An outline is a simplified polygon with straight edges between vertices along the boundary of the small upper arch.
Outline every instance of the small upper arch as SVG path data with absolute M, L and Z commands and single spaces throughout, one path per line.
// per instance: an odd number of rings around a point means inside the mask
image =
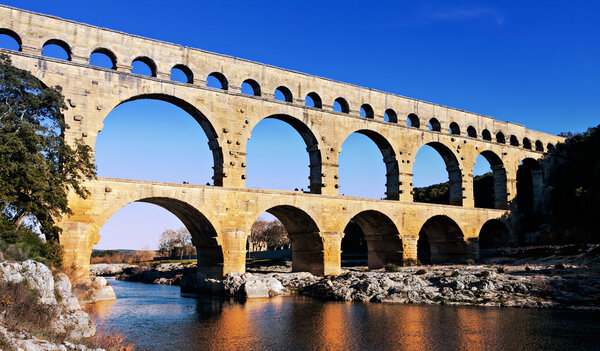
M 67 56 L 63 58 L 61 58 L 66 60 L 71 61 L 72 57 L 72 51 L 70 45 L 64 41 L 59 39 L 50 39 L 46 41 L 42 47 L 43 49 L 42 55 L 47 56 L 54 57 L 54 56 L 48 53 L 44 54 L 44 50 L 45 52 L 48 46 L 49 47 L 55 46 L 63 50 L 65 55 Z M 60 57 L 55 57 L 58 58 Z
M 552 143 L 548 143 L 546 147 L 548 152 L 553 152 L 555 151 L 555 147 Z
M 277 100 L 288 102 L 293 102 L 293 97 L 292 93 L 290 89 L 284 86 L 280 86 L 278 87 L 277 87 L 274 93 L 274 98 Z
M 22 41 L 19 35 L 15 32 L 9 29 L 5 28 L 0 28 L 0 35 L 5 35 L 11 38 L 15 41 L 18 46 L 17 50 L 15 51 L 22 51 Z
M 242 88 L 241 92 L 246 94 L 256 96 L 261 96 L 262 92 L 261 93 L 261 88 L 259 84 L 256 80 L 252 79 L 248 79 L 244 80 L 241 87 Z
M 491 139 L 491 132 L 490 134 L 489 130 L 485 129 L 482 132 L 482 140 L 491 141 L 492 137 Z
M 535 150 L 538 151 L 542 152 L 544 151 L 544 147 L 542 142 L 539 140 L 538 139 L 535 143 Z
M 416 114 L 412 113 L 407 116 L 407 125 L 415 128 L 419 128 L 420 126 L 420 122 L 419 118 Z
M 186 83 L 191 84 L 193 84 L 194 80 L 194 76 L 192 71 L 188 66 L 181 64 L 175 64 L 171 70 L 171 80 L 173 80 L 173 75 L 174 71 L 178 70 L 182 72 L 184 75 L 186 79 Z
M 345 113 L 349 113 L 350 111 L 349 105 L 347 101 L 343 97 L 339 97 L 334 100 L 334 106 L 333 110 L 339 112 Z
M 523 140 L 523 147 L 526 149 L 532 149 L 532 145 L 530 140 L 529 139 L 525 137 Z
M 476 129 L 472 126 L 469 126 L 467 129 L 467 134 L 468 136 L 473 138 L 477 138 L 477 133 Z
M 105 67 L 105 68 L 116 69 L 117 67 L 117 58 L 113 51 L 110 51 L 112 50 L 105 48 L 101 47 L 92 51 L 92 52 L 90 56 L 90 61 L 94 55 L 99 56 L 103 56 L 110 61 L 109 67 Z
M 450 134 L 456 135 L 460 135 L 460 128 L 459 126 L 456 122 L 452 122 L 449 126 Z
M 360 116 L 363 117 L 371 119 L 375 118 L 374 117 L 374 111 L 372 107 L 368 104 L 367 105 L 366 103 L 362 105 L 360 109 Z
M 322 108 L 322 100 L 320 96 L 315 92 L 311 92 L 307 94 L 305 101 L 305 105 L 309 107 Z
M 228 90 L 228 81 L 224 74 L 220 72 L 211 72 L 207 77 L 207 86 L 210 87 L 224 90 Z
M 150 72 L 150 76 L 155 77 L 157 76 L 157 67 L 154 61 L 150 58 L 146 56 L 138 56 L 140 57 L 136 57 L 132 62 L 132 66 L 134 62 L 140 62 L 144 64 L 149 68 Z
M 396 112 L 392 109 L 387 109 L 384 114 L 384 121 L 386 121 L 392 123 L 397 123 L 398 121 Z
M 504 134 L 502 132 L 498 132 L 497 134 L 496 132 L 496 142 L 504 144 L 506 143 L 506 140 Z
M 517 137 L 515 135 L 511 135 L 510 140 L 510 145 L 515 146 L 519 146 L 519 142 Z
M 441 125 L 439 121 L 435 118 L 431 118 L 429 122 L 429 130 L 434 131 L 441 131 Z

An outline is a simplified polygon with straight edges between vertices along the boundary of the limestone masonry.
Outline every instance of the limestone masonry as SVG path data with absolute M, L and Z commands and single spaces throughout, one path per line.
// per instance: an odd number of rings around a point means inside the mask
M 85 184 L 92 194 L 85 200 L 72 195 L 70 203 L 73 214 L 61 220 L 62 233 L 60 239 L 65 249 L 65 265 L 74 265 L 87 275 L 92 247 L 99 239 L 98 231 L 109 217 L 125 205 L 137 201 L 159 205 L 175 214 L 188 228 L 198 249 L 198 266 L 200 271 L 214 276 L 245 271 L 246 241 L 253 223 L 265 210 L 278 217 L 288 230 L 293 250 L 293 270 L 323 275 L 338 274 L 340 270 L 341 242 L 346 225 L 353 218 L 362 228 L 368 245 L 370 269 L 417 256 L 417 241 L 421 230 L 428 235 L 432 262 L 479 255 L 479 235 L 498 235 L 499 231 L 487 228 L 504 228 L 513 241 L 512 225 L 506 216 L 517 193 L 517 170 L 521 161 L 530 166 L 533 180 L 534 206 L 540 206 L 542 173 L 536 166 L 537 160 L 563 138 L 527 129 L 523 126 L 464 111 L 271 66 L 4 6 L 0 6 L 0 33 L 13 37 L 20 45 L 20 51 L 0 50 L 11 57 L 14 65 L 31 72 L 48 86 L 61 85 L 69 106 L 64 116 L 70 128 L 66 131 L 69 142 L 81 139 L 93 147 L 105 117 L 119 104 L 138 99 L 155 99 L 170 102 L 186 111 L 197 120 L 207 135 L 214 158 L 214 186 L 162 183 L 121 179 L 98 178 Z M 264 118 L 275 118 L 286 122 L 296 129 L 305 141 L 310 158 L 310 193 L 245 188 L 246 145 L 253 127 Z M 387 172 L 387 200 L 378 200 L 340 196 L 338 182 L 338 157 L 343 141 L 354 132 L 364 134 L 375 142 L 381 151 Z M 412 168 L 415 155 L 423 145 L 430 145 L 440 153 L 446 164 L 450 181 L 450 205 L 413 203 Z M 495 209 L 474 208 L 472 167 L 480 153 L 490 162 L 494 175 Z M 69 54 L 68 61 L 41 56 L 46 44 L 58 44 Z M 107 55 L 113 62 L 113 69 L 89 66 L 90 55 L 97 52 Z M 133 61 L 142 61 L 152 69 L 152 78 L 130 73 Z M 172 67 L 181 69 L 189 79 L 187 83 L 170 81 Z M 213 76 L 221 82 L 223 89 L 206 87 L 207 76 Z M 241 94 L 241 86 L 245 81 L 253 87 L 254 95 Z M 275 89 L 282 91 L 286 101 L 274 100 Z M 343 112 L 333 112 L 334 100 L 341 104 Z M 315 107 L 304 106 L 307 95 L 315 102 Z M 361 106 L 368 116 L 358 116 Z M 407 118 L 411 120 L 411 127 L 403 123 Z

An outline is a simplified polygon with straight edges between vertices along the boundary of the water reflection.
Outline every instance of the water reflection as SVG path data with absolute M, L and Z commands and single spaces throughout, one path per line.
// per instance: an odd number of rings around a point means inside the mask
M 530 310 L 516 309 L 414 305 L 372 304 L 326 302 L 300 297 L 283 297 L 239 303 L 231 300 L 205 297 L 198 299 L 180 297 L 178 287 L 149 285 L 128 282 L 112 281 L 117 297 L 117 301 L 99 303 L 88 307 L 100 328 L 115 329 L 124 334 L 142 350 L 423 350 L 530 349 L 591 349 L 595 347 L 594 338 L 600 331 L 600 312 Z

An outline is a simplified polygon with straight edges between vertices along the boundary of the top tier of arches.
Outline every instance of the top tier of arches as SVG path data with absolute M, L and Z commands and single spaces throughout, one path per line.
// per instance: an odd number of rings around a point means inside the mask
M 104 54 L 110 63 L 105 68 L 130 73 L 133 62 L 142 62 L 148 66 L 151 76 L 163 80 L 175 80 L 180 83 L 206 86 L 211 77 L 216 77 L 221 84 L 215 88 L 234 93 L 241 93 L 243 84 L 251 84 L 250 97 L 273 100 L 280 96 L 281 102 L 348 116 L 366 119 L 376 122 L 405 125 L 407 118 L 411 119 L 411 127 L 427 130 L 430 119 L 439 121 L 439 132 L 448 132 L 452 129 L 453 134 L 467 136 L 467 129 L 472 126 L 478 131 L 488 130 L 494 134 L 515 135 L 521 141 L 519 147 L 531 145 L 531 151 L 546 151 L 545 145 L 558 143 L 560 138 L 525 129 L 522 125 L 497 121 L 489 117 L 400 96 L 262 64 L 145 38 L 12 8 L 0 5 L 0 34 L 9 35 L 19 43 L 19 52 L 40 55 L 45 45 L 59 43 L 68 55 L 67 60 L 79 64 L 89 64 L 91 54 Z M 182 79 L 172 79 L 176 71 Z M 524 139 L 531 140 L 530 144 L 524 143 Z M 336 104 L 340 106 L 339 111 L 335 111 Z

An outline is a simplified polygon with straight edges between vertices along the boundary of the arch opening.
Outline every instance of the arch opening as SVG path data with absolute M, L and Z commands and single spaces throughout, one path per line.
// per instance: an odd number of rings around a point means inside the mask
M 539 140 L 538 139 L 535 143 L 535 150 L 540 152 L 544 152 L 544 148 L 543 143 Z
M 491 135 L 491 134 L 488 129 L 484 129 L 482 132 L 482 140 L 490 141 L 492 140 Z
M 528 138 L 524 138 L 523 141 L 523 147 L 526 149 L 532 149 L 532 145 L 530 140 Z
M 468 136 L 473 138 L 477 138 L 477 133 L 476 129 L 472 126 L 469 126 L 467 129 L 467 134 Z
M 439 121 L 435 118 L 431 118 L 429 122 L 429 130 L 433 131 L 437 131 L 440 132 L 441 130 L 441 125 Z
M 290 89 L 284 86 L 280 86 L 275 90 L 274 95 L 274 99 L 277 100 L 287 102 L 293 102 L 293 97 L 292 93 Z
M 241 88 L 241 92 L 244 94 L 255 96 L 261 96 L 261 89 L 259 83 L 252 79 L 247 79 L 242 83 Z
M 392 123 L 398 123 L 398 120 L 396 112 L 392 109 L 387 109 L 384 114 L 384 121 Z
M 317 139 L 310 129 L 301 121 L 288 115 L 273 115 L 265 118 L 252 129 L 250 138 L 247 144 L 247 165 L 246 169 L 247 187 L 289 190 L 300 190 L 320 195 L 322 186 L 322 168 L 321 153 Z M 298 159 L 305 159 L 308 152 L 309 174 L 309 185 L 305 188 L 305 176 L 306 172 L 299 163 Z
M 511 235 L 509 230 L 505 224 L 498 220 L 494 219 L 486 222 L 482 227 L 479 234 L 479 250 L 481 256 L 485 256 L 492 253 L 497 249 L 511 245 L 512 241 Z
M 420 128 L 420 122 L 419 118 L 416 114 L 412 113 L 407 116 L 407 125 L 411 127 L 418 128 Z
M 193 73 L 189 67 L 185 65 L 181 64 L 176 64 L 171 70 L 171 81 L 175 81 L 184 83 L 193 84 L 194 82 L 194 77 Z
M 456 135 L 460 135 L 460 129 L 459 125 L 456 122 L 452 122 L 449 127 L 450 127 L 450 134 Z
M 369 269 L 377 269 L 382 268 L 387 264 L 394 264 L 401 265 L 403 262 L 403 247 L 402 240 L 396 226 L 390 218 L 381 212 L 371 210 L 367 210 L 355 215 L 349 222 L 344 231 L 344 236 L 342 240 L 342 264 L 347 266 L 358 263 L 363 263 L 366 257 Z
M 395 200 L 399 199 L 399 167 L 395 152 L 390 143 L 381 134 L 368 130 L 358 130 L 347 137 L 342 146 L 338 157 L 339 171 L 339 186 L 343 195 L 348 195 L 381 199 L 382 197 L 376 194 L 382 190 L 376 185 L 382 183 L 378 174 L 385 174 L 384 199 Z M 376 159 L 378 152 L 383 159 L 383 164 Z
M 112 214 L 100 229 L 100 240 L 96 247 L 101 250 L 120 249 L 142 250 L 136 253 L 138 258 L 151 259 L 157 249 L 160 256 L 177 258 L 196 258 L 198 271 L 214 278 L 221 278 L 223 274 L 223 252 L 217 241 L 217 233 L 210 221 L 194 207 L 182 201 L 171 198 L 161 197 L 146 197 L 134 201 L 122 207 Z
M 499 143 L 505 144 L 506 142 L 504 134 L 502 132 L 498 132 L 496 135 L 496 142 Z
M 156 65 L 152 59 L 148 57 L 144 56 L 136 57 L 132 62 L 132 68 L 131 73 L 152 77 L 156 77 L 157 73 L 157 69 Z
M 362 117 L 372 119 L 374 118 L 374 112 L 372 107 L 368 104 L 363 104 L 360 109 L 360 117 Z
M 96 139 L 95 154 L 99 176 L 149 180 L 177 183 L 208 184 L 223 186 L 223 156 L 215 130 L 207 117 L 189 103 L 172 96 L 160 94 L 146 94 L 133 97 L 122 102 L 110 112 L 104 120 L 104 127 Z
M 347 101 L 343 98 L 342 97 L 338 97 L 338 98 L 334 100 L 333 109 L 334 111 L 338 112 L 347 113 L 347 115 L 350 111 L 349 105 Z
M 413 194 L 415 202 L 421 202 L 462 206 L 462 174 L 458 160 L 452 151 L 448 147 L 441 143 L 437 142 L 430 142 L 419 149 L 415 156 L 415 160 L 413 164 Z M 440 171 L 445 168 L 446 172 Z
M 515 135 L 511 135 L 510 140 L 510 145 L 515 146 L 519 146 L 519 142 L 517 137 Z
M 304 211 L 296 207 L 285 205 L 279 205 L 268 209 L 265 212 L 272 216 L 261 215 L 256 221 L 268 219 L 274 217 L 280 222 L 283 228 L 278 228 L 277 232 L 273 232 L 273 236 L 276 237 L 275 242 L 283 242 L 282 246 L 286 247 L 284 235 L 288 237 L 291 248 L 292 272 L 309 272 L 315 275 L 324 275 L 324 262 L 323 243 L 319 229 L 312 217 Z M 263 236 L 266 240 L 270 240 L 267 233 Z
M 546 147 L 548 152 L 554 152 L 555 150 L 555 146 L 553 144 L 549 143 L 548 143 Z
M 91 53 L 90 58 L 90 65 L 110 69 L 117 69 L 117 59 L 115 55 L 111 50 L 104 48 L 97 48 Z
M 229 87 L 227 78 L 221 73 L 219 72 L 213 72 L 208 75 L 207 78 L 206 86 L 209 87 L 224 90 L 228 90 Z
M 4 28 L 0 28 L 0 48 L 16 51 L 22 51 L 22 41 L 19 35 L 13 31 L 9 29 Z
M 321 98 L 318 94 L 314 92 L 311 92 L 307 94 L 305 101 L 305 105 L 309 107 L 321 108 L 323 107 Z
M 487 150 L 481 152 L 478 156 L 474 165 L 473 172 L 474 177 L 473 181 L 474 199 L 475 207 L 480 208 L 486 208 L 505 209 L 507 196 L 507 183 L 506 172 L 502 160 L 492 151 Z
M 467 256 L 467 246 L 462 231 L 455 221 L 444 215 L 438 215 L 427 220 L 422 227 L 419 233 L 419 238 L 417 244 L 417 258 L 422 264 L 443 263 L 454 263 L 463 262 Z
M 525 214 L 529 214 L 533 213 L 537 205 L 536 197 L 539 197 L 539 192 L 543 182 L 543 175 L 541 167 L 537 161 L 531 158 L 525 158 L 520 164 L 517 171 L 517 194 L 516 199 L 518 211 Z
M 42 56 L 54 58 L 64 60 L 70 61 L 72 58 L 72 54 L 70 46 L 65 42 L 61 40 L 57 39 L 49 39 L 43 46 Z

